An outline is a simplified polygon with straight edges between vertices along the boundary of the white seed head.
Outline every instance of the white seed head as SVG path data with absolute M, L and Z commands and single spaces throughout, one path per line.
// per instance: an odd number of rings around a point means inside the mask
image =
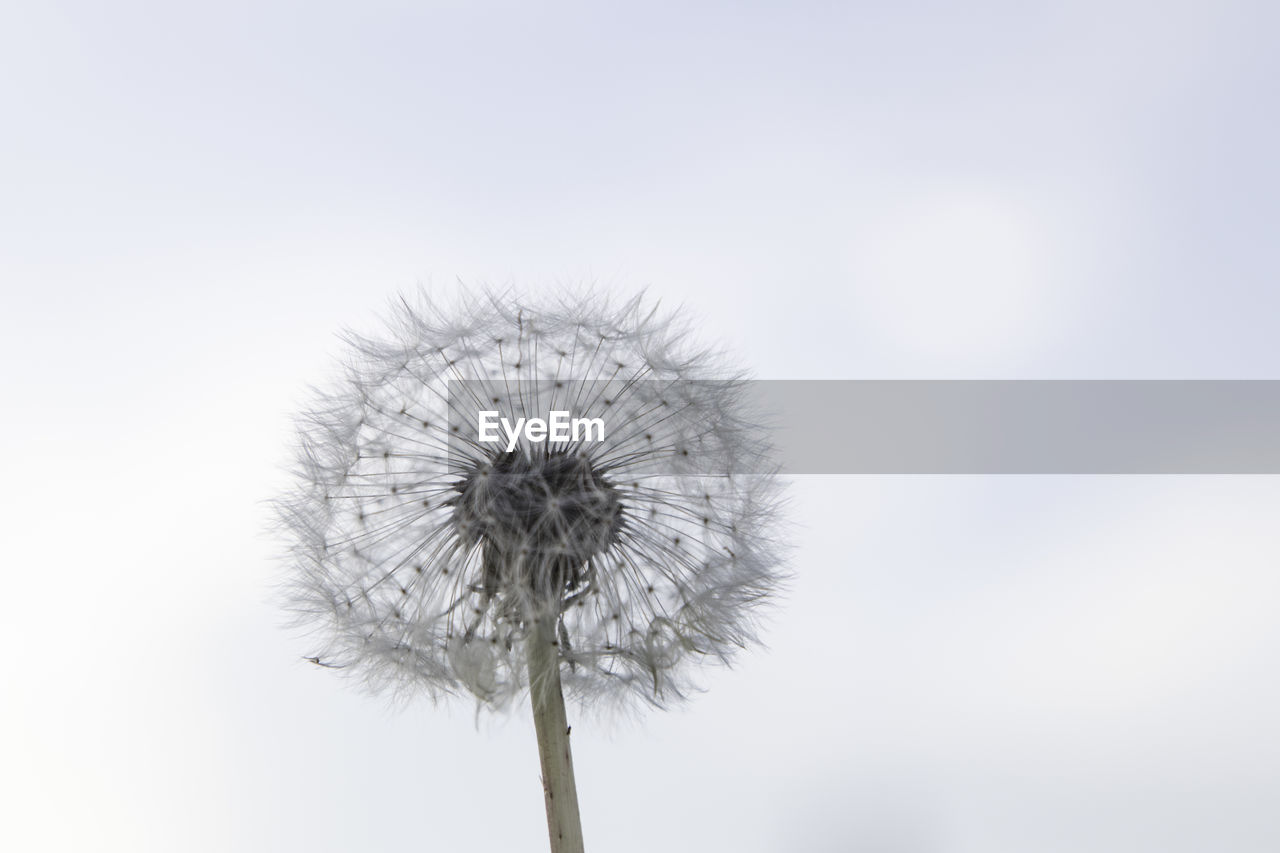
M 527 687 L 525 645 L 535 619 L 554 620 L 566 692 L 579 700 L 640 698 L 657 705 L 686 696 L 696 662 L 725 661 L 755 638 L 755 618 L 780 585 L 779 494 L 769 443 L 747 407 L 741 373 L 725 369 L 722 355 L 690 345 L 688 331 L 638 297 L 622 304 L 577 294 L 535 304 L 510 293 L 487 293 L 446 309 L 426 300 L 399 302 L 383 338 L 349 337 L 352 354 L 344 379 L 301 415 L 296 486 L 276 506 L 289 542 L 288 606 L 324 645 L 312 660 L 357 673 L 375 691 L 473 694 L 484 706 L 501 707 Z M 558 442 L 519 438 L 515 448 L 476 441 L 461 424 L 486 407 L 513 419 L 562 410 L 607 423 L 603 440 Z

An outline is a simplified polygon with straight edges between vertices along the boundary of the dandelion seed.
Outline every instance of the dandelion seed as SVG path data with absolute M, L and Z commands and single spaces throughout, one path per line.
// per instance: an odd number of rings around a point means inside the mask
M 278 516 L 290 540 L 290 607 L 324 642 L 311 661 L 358 675 L 374 691 L 472 696 L 483 707 L 502 709 L 527 690 L 534 705 L 553 851 L 582 849 L 563 695 L 585 703 L 638 700 L 658 707 L 687 696 L 702 661 L 725 662 L 754 639 L 756 611 L 778 588 L 777 482 L 767 467 L 771 449 L 743 406 L 743 382 L 713 353 L 691 345 L 687 331 L 638 298 L 616 305 L 588 297 L 528 305 L 508 294 L 486 294 L 447 311 L 426 301 L 398 304 L 386 337 L 350 337 L 353 354 L 344 380 L 301 417 L 298 485 L 278 503 Z M 610 424 L 597 440 L 552 441 L 532 424 L 508 442 L 483 443 L 461 427 L 481 403 L 526 421 L 560 409 Z

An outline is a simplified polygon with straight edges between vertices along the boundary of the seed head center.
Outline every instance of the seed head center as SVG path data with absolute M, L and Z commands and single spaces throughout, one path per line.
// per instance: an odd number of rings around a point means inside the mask
M 465 545 L 482 544 L 484 552 L 484 583 L 487 593 L 496 594 L 514 580 L 529 585 L 540 598 L 556 600 L 576 591 L 588 582 L 587 563 L 615 543 L 621 529 L 623 508 L 616 487 L 594 469 L 586 456 L 572 451 L 528 455 L 518 451 L 501 453 L 473 465 L 456 487 L 459 494 L 453 501 L 454 522 Z

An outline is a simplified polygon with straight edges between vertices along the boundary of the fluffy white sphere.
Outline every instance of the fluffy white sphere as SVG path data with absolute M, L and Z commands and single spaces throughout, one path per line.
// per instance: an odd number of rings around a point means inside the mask
M 492 707 L 502 706 L 527 687 L 525 646 L 534 619 L 555 619 L 565 688 L 576 699 L 641 698 L 656 705 L 686 695 L 694 662 L 723 661 L 753 640 L 756 608 L 775 594 L 780 580 L 778 490 L 769 444 L 745 401 L 743 379 L 717 353 L 690 345 L 688 332 L 638 297 L 619 305 L 581 294 L 532 304 L 511 293 L 486 293 L 446 308 L 427 301 L 399 303 L 383 338 L 350 337 L 352 355 L 344 378 L 301 415 L 297 484 L 276 506 L 289 540 L 289 606 L 324 644 L 313 660 L 357 673 L 374 690 L 424 691 L 433 697 L 466 692 Z M 474 415 L 487 407 L 514 421 L 562 410 L 606 423 L 603 440 L 555 441 L 518 436 L 514 445 L 476 441 Z

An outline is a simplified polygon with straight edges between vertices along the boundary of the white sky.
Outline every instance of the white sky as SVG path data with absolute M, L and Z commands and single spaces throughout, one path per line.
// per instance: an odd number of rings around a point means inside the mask
M 341 326 L 369 327 L 390 294 L 418 283 L 593 281 L 685 305 L 764 378 L 1280 378 L 1276 234 L 1280 187 L 1275 6 L 1261 3 L 680 4 L 248 3 L 38 3 L 0 5 L 0 366 L 10 460 L 0 501 L 5 542 L 0 719 L 0 848 L 28 851 L 544 850 L 545 828 L 531 725 L 415 706 L 396 714 L 306 663 L 265 599 L 275 570 L 262 502 L 282 485 L 291 411 L 330 370 Z M 708 679 L 712 689 L 687 709 L 608 729 L 582 721 L 573 727 L 585 832 L 590 849 L 781 851 L 1272 851 L 1280 847 L 1280 790 L 1277 478 L 829 478 L 796 480 L 797 585 L 769 634 L 771 647 Z

